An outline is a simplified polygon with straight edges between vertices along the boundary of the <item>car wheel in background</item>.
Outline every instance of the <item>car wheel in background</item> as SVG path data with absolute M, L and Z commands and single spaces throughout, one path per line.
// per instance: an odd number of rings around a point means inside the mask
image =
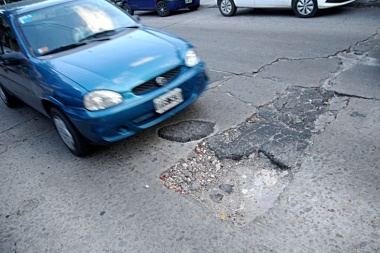
M 126 11 L 131 15 L 135 14 L 134 13 L 134 10 L 132 9 L 128 3 L 124 3 L 122 6 L 122 8 Z
M 167 2 L 161 1 L 159 1 L 156 6 L 156 10 L 159 16 L 164 17 L 169 15 L 170 13 L 170 11 L 166 3 Z
M 4 104 L 10 108 L 13 108 L 19 105 L 20 101 L 15 97 L 10 94 L 5 88 L 0 85 L 0 96 L 4 103 Z
M 54 125 L 61 139 L 71 152 L 78 157 L 82 157 L 88 154 L 90 150 L 90 145 L 82 136 L 77 130 L 64 113 L 63 113 L 57 108 L 53 107 L 50 112 L 51 112 L 51 116 L 53 120 Z
M 233 1 L 234 0 L 218 0 L 218 6 L 220 11 L 223 16 L 231 16 L 235 15 L 237 9 Z
M 193 11 L 197 10 L 200 6 L 200 4 L 199 4 L 192 6 L 188 7 L 189 9 L 189 10 Z
M 294 12 L 296 16 L 303 18 L 308 18 L 313 17 L 316 13 L 318 9 L 317 0 L 294 0 L 293 3 L 292 7 Z

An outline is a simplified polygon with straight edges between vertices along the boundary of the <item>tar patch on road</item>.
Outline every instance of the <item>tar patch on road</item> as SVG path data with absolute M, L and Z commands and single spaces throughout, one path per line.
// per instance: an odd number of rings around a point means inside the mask
M 291 179 L 294 168 L 298 167 L 307 147 L 312 143 L 314 135 L 319 134 L 336 116 L 337 110 L 347 105 L 346 99 L 338 97 L 333 93 L 320 88 L 312 88 L 290 87 L 284 95 L 272 103 L 259 108 L 259 112 L 248 119 L 236 128 L 232 128 L 220 134 L 207 138 L 196 146 L 190 154 L 162 173 L 160 177 L 166 187 L 193 198 L 201 203 L 219 218 L 230 221 L 237 226 L 243 226 L 272 207 L 279 195 L 285 188 Z
M 334 112 L 328 111 L 329 100 L 334 96 L 334 92 L 327 92 L 322 89 L 316 88 L 302 88 L 294 87 L 288 89 L 287 94 L 271 104 L 260 108 L 258 113 L 253 120 L 249 120 L 237 128 L 231 129 L 220 135 L 212 137 L 207 140 L 207 147 L 215 152 L 216 156 L 221 160 L 226 159 L 240 160 L 254 153 L 261 152 L 266 156 L 281 169 L 289 169 L 294 165 L 301 154 L 310 144 L 313 133 L 320 132 L 315 127 L 315 123 L 319 116 L 325 114 L 329 114 L 335 118 Z

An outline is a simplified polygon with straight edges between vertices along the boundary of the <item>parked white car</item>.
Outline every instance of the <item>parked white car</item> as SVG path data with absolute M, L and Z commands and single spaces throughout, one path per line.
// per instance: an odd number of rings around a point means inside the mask
M 220 11 L 222 15 L 227 16 L 233 16 L 236 12 L 237 8 L 292 8 L 294 12 L 298 17 L 305 18 L 313 17 L 316 13 L 318 9 L 323 9 L 345 5 L 353 2 L 356 0 L 216 0 Z

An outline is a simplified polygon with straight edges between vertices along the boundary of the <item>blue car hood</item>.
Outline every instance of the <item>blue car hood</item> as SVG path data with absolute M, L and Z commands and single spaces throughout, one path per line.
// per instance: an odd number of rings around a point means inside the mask
M 178 47 L 172 43 L 173 37 L 169 39 L 165 39 L 165 34 L 156 35 L 141 29 L 138 29 L 119 37 L 104 41 L 91 43 L 90 45 L 75 49 L 64 55 L 50 60 L 51 65 L 58 72 L 69 78 L 87 90 L 103 89 L 114 90 L 122 93 L 129 91 L 134 87 L 159 75 L 181 64 L 182 61 Z M 184 43 L 181 39 L 176 39 L 180 43 Z

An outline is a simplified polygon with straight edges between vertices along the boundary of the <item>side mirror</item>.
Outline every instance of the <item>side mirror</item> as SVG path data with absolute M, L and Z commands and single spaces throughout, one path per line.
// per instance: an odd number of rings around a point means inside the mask
M 29 62 L 28 61 L 24 54 L 20 52 L 13 52 L 11 53 L 7 53 L 0 55 L 0 60 L 2 64 L 7 65 L 25 65 Z

